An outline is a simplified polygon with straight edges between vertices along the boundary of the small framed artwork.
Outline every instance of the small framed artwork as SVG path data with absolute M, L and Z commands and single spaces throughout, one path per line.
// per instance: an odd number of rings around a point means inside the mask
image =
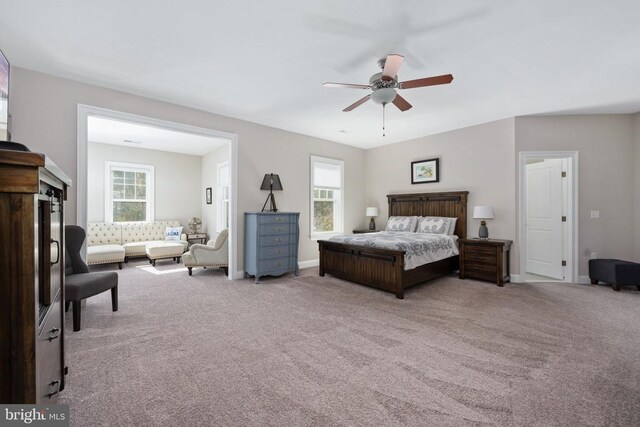
M 411 162 L 411 184 L 430 183 L 439 182 L 439 158 L 432 159 Z
M 206 204 L 212 204 L 212 189 L 211 187 L 207 187 L 206 190 Z

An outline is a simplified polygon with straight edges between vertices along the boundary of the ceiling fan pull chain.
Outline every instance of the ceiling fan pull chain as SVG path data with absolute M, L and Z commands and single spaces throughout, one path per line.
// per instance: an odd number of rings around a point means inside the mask
M 383 103 L 383 127 L 382 125 L 383 133 L 383 137 L 386 137 L 385 128 L 385 109 L 386 103 Z

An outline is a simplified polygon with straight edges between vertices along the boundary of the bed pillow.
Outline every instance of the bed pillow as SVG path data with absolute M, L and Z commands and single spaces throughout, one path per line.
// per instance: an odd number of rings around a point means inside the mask
M 421 217 L 418 222 L 416 232 L 421 233 L 451 235 L 453 230 L 455 230 L 455 220 L 458 218 L 440 217 Z
M 418 217 L 414 216 L 390 216 L 385 229 L 386 231 L 407 232 L 415 232 L 416 228 L 417 222 Z
M 181 226 L 179 227 L 166 227 L 165 234 L 165 240 L 181 240 L 181 236 L 183 227 Z

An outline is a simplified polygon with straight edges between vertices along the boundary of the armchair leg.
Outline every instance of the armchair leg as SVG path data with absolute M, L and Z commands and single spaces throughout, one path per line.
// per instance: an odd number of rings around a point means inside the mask
M 123 267 L 123 266 L 122 262 L 120 262 L 118 263 L 118 267 L 121 271 Z
M 73 331 L 75 332 L 80 331 L 81 327 L 81 300 L 77 300 L 79 301 L 73 301 L 73 308 L 72 306 L 73 312 Z
M 118 311 L 118 287 L 116 286 L 112 288 L 111 289 L 112 311 Z
M 191 276 L 192 276 L 192 267 L 188 267 L 188 275 Z
M 228 267 L 221 267 L 224 271 L 225 275 L 228 276 Z

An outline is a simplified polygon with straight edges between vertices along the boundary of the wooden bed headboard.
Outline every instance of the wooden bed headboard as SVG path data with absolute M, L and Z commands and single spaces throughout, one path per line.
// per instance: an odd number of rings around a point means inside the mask
M 393 194 L 387 195 L 389 208 L 389 216 L 425 216 L 458 217 L 454 234 L 461 238 L 466 238 L 467 234 L 467 205 L 468 191 L 459 191 L 457 192 L 415 193 L 403 194 Z

